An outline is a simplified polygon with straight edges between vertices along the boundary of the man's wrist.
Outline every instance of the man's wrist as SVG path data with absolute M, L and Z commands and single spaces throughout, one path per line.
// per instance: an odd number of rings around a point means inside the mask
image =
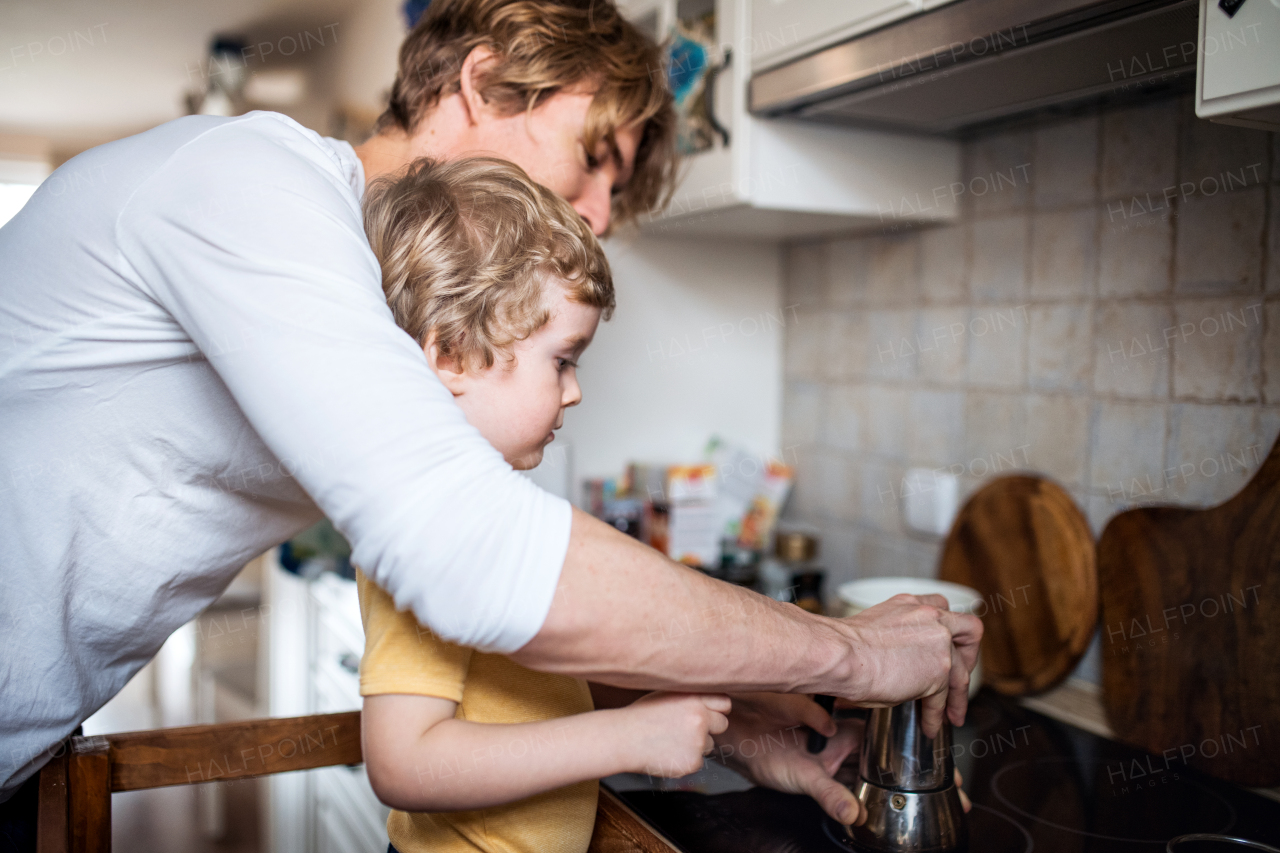
M 868 645 L 857 627 L 849 621 L 829 618 L 814 618 L 813 662 L 809 670 L 811 677 L 794 692 L 826 694 L 855 699 L 867 693 L 873 679 L 874 661 L 868 651 Z

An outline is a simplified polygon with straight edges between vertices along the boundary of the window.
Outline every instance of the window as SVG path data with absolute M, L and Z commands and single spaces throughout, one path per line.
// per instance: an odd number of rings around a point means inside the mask
M 18 213 L 38 187 L 34 184 L 16 183 L 0 183 L 0 228 Z

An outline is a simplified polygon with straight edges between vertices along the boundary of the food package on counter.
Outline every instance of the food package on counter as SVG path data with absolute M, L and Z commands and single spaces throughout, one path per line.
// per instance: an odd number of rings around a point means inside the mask
M 741 524 L 738 540 L 740 546 L 756 550 L 765 550 L 777 521 L 778 515 L 789 494 L 794 477 L 793 468 L 775 460 L 768 460 L 757 494 L 753 498 Z
M 762 551 L 766 546 L 780 510 L 788 495 L 794 475 L 792 468 L 775 459 L 753 454 L 713 437 L 707 445 L 707 458 L 717 468 L 718 481 L 717 512 L 723 537 L 736 540 L 739 546 Z
M 669 539 L 667 553 L 674 559 L 692 566 L 711 567 L 718 565 L 720 557 L 721 516 L 718 510 L 716 466 L 711 464 L 687 466 L 674 466 L 668 469 L 667 491 L 669 512 Z
M 583 480 L 584 507 L 592 516 L 603 519 L 605 515 L 605 505 L 607 501 L 615 500 L 617 493 L 617 485 L 615 480 L 611 478 L 597 478 Z
M 632 498 L 612 498 L 603 501 L 601 519 L 625 534 L 644 541 L 643 529 L 645 525 L 645 516 L 646 510 L 643 502 Z
M 666 490 L 669 466 L 664 464 L 642 463 L 629 463 L 623 485 L 626 496 L 650 503 L 665 504 L 667 500 Z

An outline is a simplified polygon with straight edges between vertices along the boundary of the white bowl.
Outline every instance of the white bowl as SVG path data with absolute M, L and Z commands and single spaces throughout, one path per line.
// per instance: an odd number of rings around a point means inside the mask
M 836 589 L 837 595 L 843 607 L 842 616 L 852 616 L 902 593 L 916 595 L 939 594 L 946 598 L 952 611 L 972 614 L 984 600 L 981 594 L 969 587 L 945 581 L 907 577 L 876 577 L 847 582 Z M 973 696 L 981 686 L 982 672 L 981 655 L 971 675 L 969 695 Z

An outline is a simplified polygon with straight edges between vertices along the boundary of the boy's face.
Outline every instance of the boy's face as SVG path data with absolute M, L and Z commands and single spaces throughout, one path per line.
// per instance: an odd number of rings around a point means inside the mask
M 554 438 L 553 431 L 563 425 L 564 409 L 577 404 L 582 396 L 576 377 L 576 363 L 594 335 L 601 313 L 600 309 L 571 301 L 562 287 L 553 284 L 546 289 L 550 320 L 526 339 L 515 343 L 508 359 L 500 354 L 494 365 L 481 371 L 462 370 L 451 364 L 441 366 L 427 353 L 436 373 L 453 394 L 467 418 L 516 470 L 534 469 L 541 461 L 544 449 Z

